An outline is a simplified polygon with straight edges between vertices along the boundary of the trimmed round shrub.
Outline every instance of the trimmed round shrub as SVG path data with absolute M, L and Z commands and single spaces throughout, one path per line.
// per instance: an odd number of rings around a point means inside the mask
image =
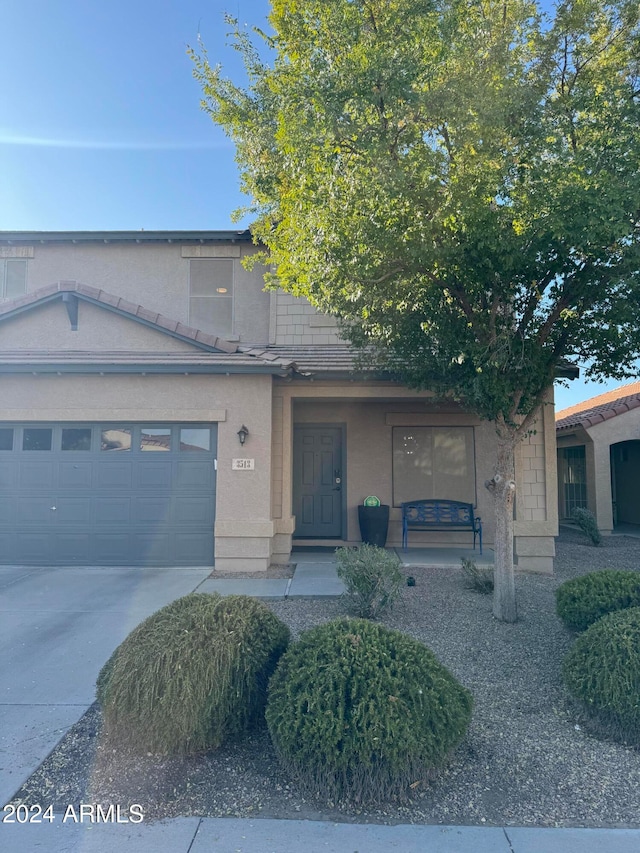
M 640 605 L 640 573 L 635 571 L 602 570 L 584 575 L 565 582 L 556 591 L 556 613 L 568 628 L 578 631 L 583 631 L 601 617 L 611 612 Z
M 115 651 L 97 677 L 97 696 L 103 708 L 105 729 L 108 736 L 139 751 L 190 754 L 218 747 L 227 738 L 251 728 L 263 716 L 268 681 L 289 641 L 289 629 L 261 602 L 248 596 L 193 593 L 169 604 L 141 623 Z
M 640 606 L 608 614 L 600 619 L 579 636 L 565 658 L 563 665 L 563 676 L 569 692 L 578 700 L 600 721 L 608 725 L 608 731 L 614 735 L 635 743 L 640 742 Z
M 334 802 L 342 800 L 373 803 L 393 797 L 405 798 L 412 784 L 426 779 L 463 738 L 471 719 L 472 695 L 454 678 L 427 647 L 408 636 L 364 619 L 344 618 L 310 629 L 285 652 L 270 682 L 266 714 L 270 734 L 282 764 L 302 787 L 316 796 Z

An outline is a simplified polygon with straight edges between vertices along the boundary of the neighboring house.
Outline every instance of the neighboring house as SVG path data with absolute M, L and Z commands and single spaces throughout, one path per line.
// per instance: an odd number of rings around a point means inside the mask
M 619 524 L 640 524 L 640 381 L 625 385 L 561 411 L 556 414 L 556 429 L 558 452 L 558 498 L 560 520 L 570 519 L 574 507 L 586 507 L 594 513 L 599 527 L 603 533 L 608 534 Z
M 281 292 L 264 292 L 261 267 L 247 272 L 240 261 L 256 250 L 247 231 L 159 232 L 0 232 L 0 562 L 32 565 L 213 565 L 222 570 L 265 570 L 271 562 L 288 562 L 293 544 L 337 546 L 360 541 L 357 506 L 372 493 L 391 506 L 389 544 L 401 544 L 401 501 L 430 497 L 472 501 L 483 519 L 486 547 L 493 544 L 493 502 L 483 483 L 493 475 L 495 436 L 492 427 L 451 402 L 435 402 L 430 392 L 418 393 L 380 376 L 355 374 L 349 348 L 339 340 L 334 319 L 318 314 L 306 301 Z M 521 569 L 552 572 L 557 516 L 554 420 L 551 395 L 534 431 L 518 451 L 515 553 Z M 410 544 L 471 546 L 470 532 L 413 533 Z

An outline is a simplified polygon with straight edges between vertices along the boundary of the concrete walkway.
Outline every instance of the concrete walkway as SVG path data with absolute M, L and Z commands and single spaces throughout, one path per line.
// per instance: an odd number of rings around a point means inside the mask
M 209 579 L 209 569 L 28 569 L 0 567 L 0 642 L 7 653 L 0 658 L 0 801 L 7 802 L 94 699 L 94 682 L 100 667 L 127 633 L 149 614 L 178 597 L 194 590 L 241 593 L 266 597 L 339 595 L 342 590 L 332 553 L 312 551 L 295 555 L 297 566 L 293 579 Z M 155 823 L 116 822 L 92 822 L 92 813 L 53 813 L 50 821 L 33 812 L 14 815 L 5 808 L 0 826 L 1 853 L 113 853 L 211 853 L 426 853 L 639 853 L 640 830 L 576 829 L 422 825 L 391 826 L 287 820 L 188 817 Z M 413 549 L 406 555 L 407 565 L 433 565 L 434 549 Z M 459 566 L 460 554 L 439 553 L 439 565 Z
M 293 578 L 214 578 L 207 578 L 198 588 L 199 592 L 219 592 L 224 595 L 231 594 L 248 594 L 262 598 L 285 598 L 338 596 L 344 592 L 344 585 L 337 575 L 334 552 L 329 549 L 303 549 L 292 552 L 291 560 L 296 566 Z M 472 549 L 444 548 L 409 548 L 406 552 L 399 548 L 386 549 L 398 555 L 405 568 L 424 566 L 440 568 L 459 568 L 463 557 L 474 560 L 478 566 L 492 565 L 494 561 L 494 552 L 486 548 L 482 556 Z
M 31 853 L 35 851 L 54 853 L 143 853 L 276 853 L 637 853 L 640 848 L 640 830 L 573 829 L 420 825 L 383 826 L 324 822 L 222 818 L 213 819 L 185 818 L 150 824 L 100 824 L 64 822 L 61 814 L 51 823 L 23 825 L 0 823 L 0 849 L 5 853 Z

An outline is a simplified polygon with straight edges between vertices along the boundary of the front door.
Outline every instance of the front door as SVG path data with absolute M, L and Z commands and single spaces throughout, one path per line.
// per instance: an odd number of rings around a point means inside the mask
M 294 426 L 293 483 L 293 512 L 296 518 L 295 537 L 316 538 L 342 538 L 343 477 L 342 472 L 342 427 L 308 426 Z

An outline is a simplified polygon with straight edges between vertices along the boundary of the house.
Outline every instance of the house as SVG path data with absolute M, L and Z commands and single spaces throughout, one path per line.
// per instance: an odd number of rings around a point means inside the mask
M 355 373 L 350 349 L 339 339 L 334 319 L 317 313 L 308 302 L 283 292 L 263 290 L 262 269 L 246 270 L 241 261 L 256 250 L 248 231 L 146 232 L 0 232 L 0 562 L 10 565 L 213 565 L 225 571 L 262 570 L 290 559 L 292 544 L 336 546 L 360 542 L 357 507 L 371 493 L 391 506 L 389 544 L 401 544 L 401 501 L 435 496 L 472 502 L 483 519 L 486 547 L 493 543 L 493 503 L 483 483 L 493 475 L 494 430 L 452 402 L 437 402 L 429 392 L 416 392 L 378 375 Z M 541 411 L 536 430 L 518 450 L 515 554 L 520 569 L 552 572 L 557 516 L 554 419 L 551 395 Z M 413 533 L 411 543 L 471 547 L 470 532 Z
M 556 429 L 558 452 L 558 494 L 559 516 L 561 520 L 570 519 L 574 507 L 586 507 L 594 513 L 600 530 L 608 535 L 618 526 L 624 524 L 640 525 L 640 493 L 638 486 L 640 479 L 640 381 L 624 385 L 559 412 L 556 416 Z

